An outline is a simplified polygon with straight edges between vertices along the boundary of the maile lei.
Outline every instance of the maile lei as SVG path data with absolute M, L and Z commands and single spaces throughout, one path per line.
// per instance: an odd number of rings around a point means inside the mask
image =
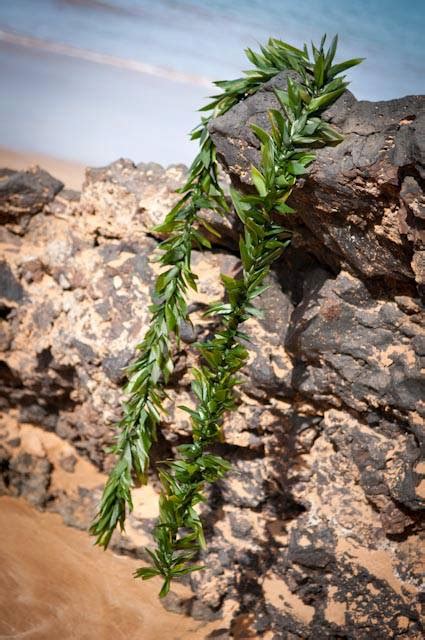
M 155 550 L 146 549 L 152 566 L 139 569 L 135 575 L 144 579 L 159 575 L 164 580 L 160 596 L 168 594 L 171 580 L 200 568 L 191 563 L 205 543 L 202 524 L 196 505 L 202 502 L 205 485 L 221 478 L 231 466 L 225 459 L 210 452 L 211 445 L 220 438 L 224 414 L 236 407 L 235 387 L 238 383 L 238 371 L 246 364 L 248 336 L 240 329 L 243 322 L 261 313 L 253 302 L 265 289 L 264 281 L 273 263 L 289 243 L 287 231 L 277 220 L 295 212 L 286 202 L 299 176 L 304 176 L 315 157 L 314 148 L 340 143 L 342 136 L 320 117 L 321 112 L 340 96 L 348 86 L 342 73 L 362 61 L 356 58 L 334 65 L 337 36 L 326 50 L 324 36 L 319 47 L 298 49 L 272 37 L 258 54 L 247 48 L 246 54 L 253 67 L 241 79 L 215 82 L 221 91 L 200 111 L 209 112 L 190 136 L 199 141 L 199 152 L 191 165 L 186 183 L 179 191 L 181 198 L 155 230 L 168 236 L 161 244 L 159 260 L 164 269 L 156 280 L 156 301 L 150 306 L 151 316 L 150 326 L 142 342 L 137 345 L 138 356 L 127 369 L 126 400 L 113 450 L 117 459 L 105 487 L 98 513 L 90 529 L 98 544 L 106 548 L 117 525 L 123 530 L 126 516 L 133 508 L 131 490 L 134 483 L 147 483 L 150 453 L 164 409 L 165 387 L 173 370 L 173 343 L 178 342 L 181 324 L 189 321 L 185 296 L 189 287 L 196 289 L 197 276 L 191 269 L 191 247 L 210 248 L 210 243 L 201 230 L 218 235 L 201 214 L 201 209 L 210 208 L 225 216 L 232 205 L 244 226 L 239 244 L 242 274 L 237 279 L 221 275 L 227 298 L 211 305 L 206 314 L 220 317 L 222 323 L 213 338 L 195 345 L 200 355 L 200 365 L 193 370 L 192 390 L 197 402 L 195 409 L 183 408 L 190 414 L 193 438 L 192 443 L 177 446 L 177 458 L 161 464 L 159 471 L 162 487 L 159 499 L 159 518 L 154 530 Z M 261 144 L 261 163 L 250 170 L 255 192 L 247 196 L 231 188 L 231 203 L 225 196 L 219 182 L 215 148 L 208 129 L 209 122 L 258 90 L 266 82 L 285 69 L 296 73 L 288 77 L 286 91 L 274 89 L 280 108 L 269 111 L 270 127 L 268 131 L 252 124 L 252 129 Z

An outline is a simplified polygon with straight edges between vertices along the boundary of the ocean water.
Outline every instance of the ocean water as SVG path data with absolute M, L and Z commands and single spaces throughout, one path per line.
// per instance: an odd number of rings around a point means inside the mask
M 305 41 L 319 41 L 323 33 L 340 36 L 339 58 L 367 57 L 363 64 L 349 73 L 351 89 L 359 99 L 378 100 L 425 92 L 425 3 L 417 0 L 402 3 L 396 0 L 268 0 L 183 0 L 4 0 L 0 0 L 0 71 L 2 94 L 0 105 L 0 145 L 19 150 L 38 152 L 95 165 L 103 164 L 123 155 L 136 161 L 189 162 L 195 151 L 186 134 L 200 119 L 196 111 L 213 91 L 211 80 L 236 77 L 250 65 L 242 52 L 248 46 L 254 49 L 271 35 L 299 46 Z

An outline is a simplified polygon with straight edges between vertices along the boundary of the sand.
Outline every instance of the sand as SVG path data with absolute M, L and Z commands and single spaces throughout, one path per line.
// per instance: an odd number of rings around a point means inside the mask
M 38 512 L 22 500 L 3 496 L 0 500 L 0 528 L 1 532 L 0 563 L 0 639 L 20 640 L 113 640 L 124 638 L 128 640 L 202 640 L 214 627 L 165 610 L 157 598 L 159 580 L 144 582 L 132 579 L 131 574 L 140 563 L 127 557 L 117 556 L 110 552 L 100 552 L 84 532 L 67 528 L 56 514 Z
M 0 146 L 0 167 L 13 169 L 22 170 L 34 165 L 38 165 L 50 173 L 56 178 L 64 182 L 65 186 L 72 189 L 80 190 L 84 179 L 85 169 L 83 165 L 78 163 L 56 158 L 46 155 L 27 152 L 21 152 L 13 150 Z

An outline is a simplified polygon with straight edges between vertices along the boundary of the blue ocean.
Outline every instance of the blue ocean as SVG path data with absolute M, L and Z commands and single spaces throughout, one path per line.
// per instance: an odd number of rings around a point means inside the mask
M 198 109 L 213 90 L 211 80 L 236 77 L 250 66 L 243 54 L 244 47 L 255 48 L 272 35 L 299 46 L 306 42 L 319 41 L 323 33 L 340 36 L 339 58 L 366 57 L 366 62 L 350 72 L 351 89 L 359 99 L 378 100 L 425 92 L 425 3 L 417 0 L 402 3 L 398 0 L 268 0 L 183 0 L 0 0 L 0 67 L 2 94 L 0 105 L 0 145 L 13 149 L 47 154 L 92 165 L 105 164 L 119 157 L 128 157 L 136 161 L 154 161 L 165 164 L 190 161 L 195 151 L 186 134 L 199 120 Z

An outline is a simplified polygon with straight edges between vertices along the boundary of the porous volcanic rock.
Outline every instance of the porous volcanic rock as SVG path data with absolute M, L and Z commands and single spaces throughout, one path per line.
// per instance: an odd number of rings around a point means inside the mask
M 0 169 L 0 224 L 8 223 L 17 232 L 23 231 L 31 216 L 41 211 L 55 196 L 65 186 L 60 181 L 53 178 L 50 174 L 38 167 L 35 167 L 26 171 L 15 171 L 7 169 Z
M 402 288 L 415 280 L 422 293 L 425 274 L 424 252 L 425 236 L 424 226 L 425 204 L 423 189 L 425 174 L 425 96 L 413 96 L 382 102 L 357 101 L 350 92 L 346 92 L 322 115 L 345 136 L 341 144 L 319 150 L 307 178 L 299 181 L 290 200 L 298 212 L 296 244 L 307 248 L 317 256 L 320 262 L 328 265 L 334 270 L 345 268 L 363 279 L 383 281 L 386 287 Z M 247 98 L 210 124 L 210 132 L 221 160 L 232 181 L 239 187 L 251 189 L 250 166 L 259 162 L 259 142 L 249 127 L 253 123 L 269 129 L 268 109 L 280 107 L 273 89 L 286 87 L 287 72 L 281 72 L 254 95 Z
M 216 620 L 211 638 L 319 639 L 420 638 L 419 601 L 424 471 L 419 448 L 423 438 L 424 315 L 414 280 L 419 284 L 421 213 L 419 191 L 423 177 L 420 153 L 421 97 L 377 104 L 357 103 L 349 93 L 325 114 L 348 136 L 340 147 L 320 151 L 308 177 L 292 196 L 298 209 L 293 245 L 269 276 L 269 288 L 257 302 L 265 311 L 264 319 L 247 321 L 245 328 L 252 340 L 250 361 L 243 372 L 238 411 L 224 420 L 224 441 L 215 450 L 232 461 L 232 472 L 208 490 L 208 499 L 202 508 L 208 546 L 201 559 L 207 568 L 184 579 L 194 596 L 183 600 L 174 593 L 165 602 L 165 607 L 190 613 L 196 620 Z M 1 493 L 25 497 L 37 507 L 59 512 L 68 525 L 86 529 L 94 514 L 111 457 L 106 451 L 121 413 L 123 371 L 148 325 L 148 312 L 157 265 L 152 259 L 160 239 L 150 232 L 179 197 L 173 191 L 184 182 L 185 168 L 144 165 L 121 159 L 105 168 L 88 170 L 81 194 L 63 189 L 52 195 L 44 186 L 56 182 L 39 170 L 32 170 L 33 192 L 46 194 L 20 203 L 19 224 L 8 214 L 0 228 L 0 312 Z M 216 327 L 216 319 L 202 317 L 206 304 L 224 296 L 218 273 L 237 274 L 241 266 L 235 252 L 236 221 L 231 217 L 221 226 L 222 244 L 211 251 L 193 251 L 193 269 L 199 276 L 199 291 L 190 293 L 189 308 L 193 327 L 184 327 L 169 391 L 168 411 L 152 455 L 155 461 L 168 457 L 191 435 L 188 417 L 178 406 L 192 404 L 190 367 L 197 362 L 192 342 L 204 339 Z M 256 161 L 258 149 L 246 125 L 252 117 L 261 124 L 274 99 L 271 84 L 262 93 L 247 100 L 210 126 L 221 157 L 233 180 L 249 190 L 248 164 Z M 153 469 L 150 486 L 136 489 L 134 511 L 123 536 L 115 535 L 112 544 L 116 551 L 143 558 L 157 513 L 157 477 Z M 20 185 L 26 176 L 6 170 L 8 183 Z

